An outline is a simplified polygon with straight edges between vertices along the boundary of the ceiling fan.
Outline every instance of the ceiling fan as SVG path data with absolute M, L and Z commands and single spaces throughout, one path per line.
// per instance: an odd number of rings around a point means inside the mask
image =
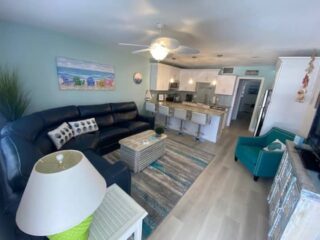
M 167 37 L 158 37 L 151 41 L 150 45 L 145 45 L 126 43 L 119 43 L 120 46 L 124 46 L 143 47 L 142 49 L 139 49 L 132 52 L 134 54 L 145 52 L 150 52 L 152 56 L 155 60 L 160 61 L 164 59 L 169 55 L 167 54 L 188 55 L 194 55 L 199 53 L 200 51 L 197 49 L 182 45 L 181 45 L 179 41 L 173 38 Z M 160 35 L 164 25 L 158 22 L 157 27 L 159 29 Z

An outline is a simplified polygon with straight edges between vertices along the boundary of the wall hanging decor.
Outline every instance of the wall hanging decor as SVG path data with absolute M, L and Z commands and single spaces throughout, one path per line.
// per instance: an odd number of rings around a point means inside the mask
M 316 53 L 314 53 L 311 57 L 311 59 L 306 70 L 305 69 L 306 73 L 302 81 L 302 84 L 300 88 L 297 93 L 296 97 L 296 101 L 299 102 L 303 103 L 305 100 L 307 92 L 307 90 L 310 78 L 310 74 L 311 74 L 314 68 L 314 63 L 316 55 Z
M 101 64 L 87 61 L 77 60 L 69 58 L 61 57 L 56 57 L 57 67 L 57 72 L 60 90 L 115 90 L 115 75 L 113 66 L 105 64 Z
M 142 80 L 142 74 L 139 72 L 135 72 L 133 76 L 133 81 L 137 84 L 141 84 Z

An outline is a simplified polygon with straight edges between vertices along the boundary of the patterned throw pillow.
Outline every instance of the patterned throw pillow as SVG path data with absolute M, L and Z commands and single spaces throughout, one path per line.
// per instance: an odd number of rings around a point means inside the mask
M 73 132 L 69 125 L 65 122 L 64 122 L 57 128 L 49 132 L 48 131 L 48 135 L 58 150 L 74 136 L 73 133 Z
M 76 136 L 87 133 L 92 132 L 99 130 L 98 126 L 95 120 L 95 118 L 89 118 L 91 119 L 87 119 L 74 122 L 68 122 L 72 129 L 74 134 L 74 136 Z
M 262 148 L 266 151 L 277 151 L 281 152 L 286 150 L 286 148 L 285 144 L 284 144 L 278 139 L 277 139 L 274 141 L 264 148 Z

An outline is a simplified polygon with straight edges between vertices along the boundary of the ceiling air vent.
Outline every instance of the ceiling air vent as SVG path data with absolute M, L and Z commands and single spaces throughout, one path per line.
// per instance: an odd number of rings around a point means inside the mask
M 234 70 L 234 68 L 228 67 L 227 68 L 223 68 L 223 74 L 232 74 Z
M 245 75 L 250 76 L 258 76 L 259 74 L 259 70 L 246 70 Z

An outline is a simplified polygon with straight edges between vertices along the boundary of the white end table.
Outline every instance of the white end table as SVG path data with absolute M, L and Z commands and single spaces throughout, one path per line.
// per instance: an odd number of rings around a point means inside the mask
M 93 221 L 90 228 L 89 240 L 127 240 L 133 233 L 135 240 L 140 240 L 142 235 L 142 223 L 143 219 L 147 216 L 147 212 L 116 184 L 114 184 L 107 188 L 106 194 L 102 203 L 99 207 L 94 214 Z

